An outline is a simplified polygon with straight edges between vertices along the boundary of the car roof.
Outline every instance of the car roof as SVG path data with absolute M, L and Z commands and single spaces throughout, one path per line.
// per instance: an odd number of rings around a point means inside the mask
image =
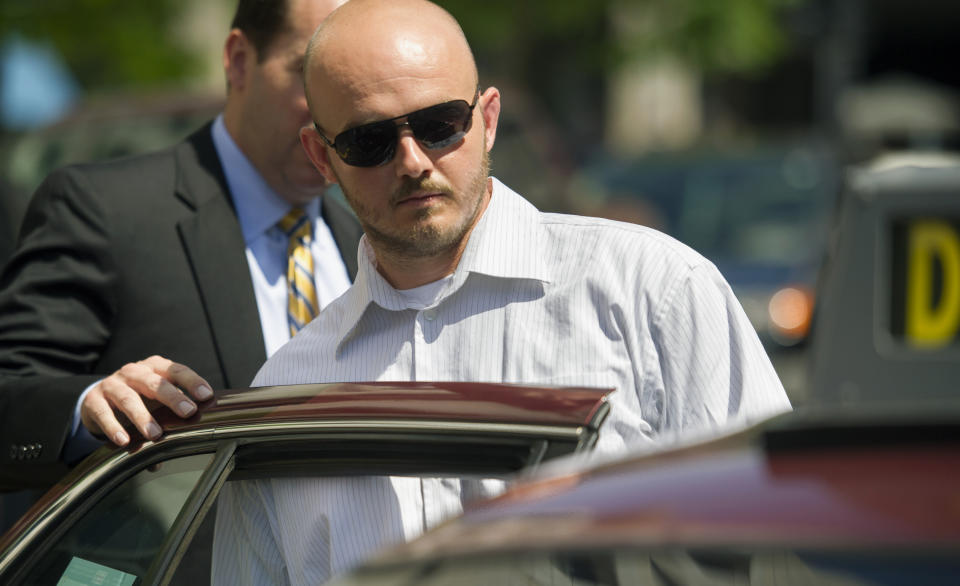
M 589 424 L 600 415 L 604 396 L 613 390 L 584 387 L 561 387 L 459 382 L 363 382 L 357 383 L 304 384 L 219 391 L 213 401 L 203 404 L 194 417 L 184 420 L 165 409 L 161 416 L 164 429 L 175 431 L 197 428 L 209 428 L 230 423 L 279 421 L 293 418 L 330 419 L 356 418 L 363 419 L 387 418 L 409 420 L 451 419 L 464 421 L 515 422 L 549 424 Z
M 960 542 L 960 422 L 955 404 L 936 410 L 914 410 L 907 416 L 889 417 L 889 411 L 864 409 L 857 413 L 827 413 L 813 409 L 786 414 L 711 441 L 684 446 L 658 453 L 630 454 L 576 471 L 529 478 L 495 499 L 474 505 L 462 516 L 412 542 L 388 551 L 376 563 L 408 562 L 452 555 L 531 550 L 581 550 L 586 548 L 687 546 L 722 547 L 734 546 L 844 548 L 870 546 L 934 545 L 956 547 Z

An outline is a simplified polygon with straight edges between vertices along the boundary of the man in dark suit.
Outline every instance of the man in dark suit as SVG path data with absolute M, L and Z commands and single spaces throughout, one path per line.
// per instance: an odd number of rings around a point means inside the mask
M 52 173 L 35 193 L 21 227 L 19 244 L 0 280 L 0 487 L 7 490 L 51 485 L 67 470 L 70 463 L 105 439 L 123 446 L 132 432 L 153 438 L 162 433 L 146 408 L 148 400 L 156 400 L 183 416 L 190 416 L 214 388 L 246 387 L 267 356 L 292 335 L 287 322 L 287 237 L 276 224 L 289 211 L 301 211 L 314 230 L 307 242 L 313 261 L 318 306 L 324 306 L 348 286 L 356 271 L 356 252 L 361 231 L 352 214 L 333 197 L 321 197 L 326 183 L 302 152 L 297 131 L 311 120 L 303 93 L 301 68 L 305 45 L 319 21 L 345 0 L 241 0 L 223 51 L 228 88 L 224 114 L 180 143 L 156 153 L 104 163 L 72 166 Z M 136 431 L 125 431 L 120 422 L 127 418 Z

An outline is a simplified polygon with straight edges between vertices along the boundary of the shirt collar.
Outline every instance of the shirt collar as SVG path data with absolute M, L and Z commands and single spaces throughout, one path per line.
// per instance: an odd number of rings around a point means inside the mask
M 546 266 L 543 260 L 546 256 L 541 248 L 546 245 L 541 213 L 529 202 L 496 179 L 492 178 L 493 187 L 491 200 L 483 216 L 473 231 L 456 271 L 464 276 L 473 272 L 501 278 L 528 279 L 551 282 L 553 278 L 552 267 Z
M 548 283 L 554 279 L 553 268 L 545 264 L 543 247 L 547 245 L 539 211 L 531 204 L 495 178 L 491 178 L 493 185 L 491 201 L 472 232 L 452 280 L 440 300 L 445 298 L 460 288 L 472 272 L 507 279 L 532 279 Z M 344 296 L 344 316 L 338 332 L 338 353 L 343 343 L 353 331 L 370 305 L 374 304 L 388 310 L 399 311 L 407 308 L 403 299 L 389 283 L 377 272 L 374 253 L 365 234 L 361 239 L 358 274 L 353 285 Z
M 247 245 L 273 227 L 290 210 L 292 206 L 273 191 L 246 156 L 237 145 L 225 127 L 222 114 L 219 114 L 212 125 L 212 138 L 223 167 L 230 193 L 238 218 L 244 239 Z M 310 201 L 305 210 L 313 220 L 319 214 L 319 198 Z

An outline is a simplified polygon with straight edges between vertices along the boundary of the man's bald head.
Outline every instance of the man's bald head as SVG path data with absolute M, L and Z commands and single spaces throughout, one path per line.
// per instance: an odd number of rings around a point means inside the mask
M 471 232 L 491 199 L 488 154 L 494 143 L 500 109 L 500 92 L 492 86 L 480 93 L 475 61 L 461 28 L 448 12 L 425 0 L 350 0 L 329 16 L 311 38 L 304 75 L 310 111 L 317 128 L 303 127 L 299 133 L 304 151 L 327 180 L 337 184 L 357 215 L 376 257 L 377 270 L 396 288 L 408 289 L 440 278 L 454 271 Z
M 426 0 L 351 0 L 330 14 L 316 31 L 307 48 L 304 81 L 308 103 L 315 120 L 324 107 L 323 94 L 330 92 L 361 93 L 368 90 L 368 86 L 393 78 L 409 77 L 412 83 L 422 82 L 430 77 L 463 77 L 469 87 L 476 87 L 478 76 L 475 60 L 462 30 L 454 17 L 441 7 Z

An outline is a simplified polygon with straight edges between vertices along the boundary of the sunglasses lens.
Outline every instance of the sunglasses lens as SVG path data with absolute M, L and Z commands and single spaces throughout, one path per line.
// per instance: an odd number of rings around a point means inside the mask
M 469 131 L 472 111 L 468 102 L 460 100 L 434 106 L 409 115 L 408 121 L 417 140 L 427 148 L 432 149 L 439 149 L 450 145 L 461 139 Z
M 365 125 L 346 131 L 337 137 L 335 143 L 337 152 L 343 161 L 350 165 L 363 167 L 376 166 L 392 158 L 396 142 L 397 134 L 396 126 L 392 122 L 384 121 Z
M 346 163 L 353 166 L 366 167 L 378 166 L 392 159 L 395 153 L 398 136 L 397 124 L 395 120 L 406 117 L 414 136 L 426 149 L 441 149 L 457 142 L 470 130 L 473 106 L 462 100 L 456 100 L 420 110 L 394 119 L 362 125 L 343 132 L 336 137 L 333 144 L 340 158 Z

